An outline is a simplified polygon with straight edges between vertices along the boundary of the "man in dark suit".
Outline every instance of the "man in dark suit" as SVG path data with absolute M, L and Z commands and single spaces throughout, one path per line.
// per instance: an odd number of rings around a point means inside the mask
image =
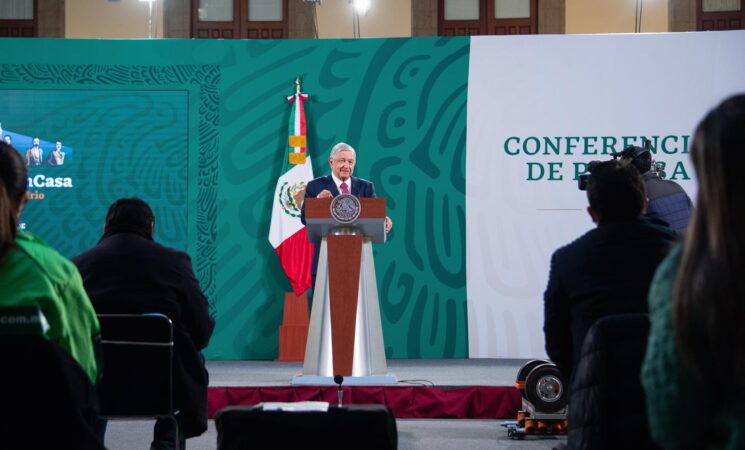
M 552 257 L 548 284 L 544 296 L 544 329 L 547 354 L 569 381 L 577 364 L 586 333 L 596 320 L 609 315 L 628 313 L 646 313 L 648 289 L 657 266 L 666 255 L 675 239 L 675 233 L 664 223 L 656 222 L 642 216 L 646 207 L 647 199 L 643 179 L 633 166 L 616 161 L 600 163 L 592 169 L 587 185 L 588 211 L 596 227 L 573 242 L 555 251 Z
M 342 142 L 335 145 L 330 152 L 329 163 L 332 171 L 331 175 L 316 178 L 307 184 L 304 198 L 332 198 L 342 194 L 350 194 L 360 198 L 376 198 L 373 182 L 352 176 L 356 160 L 356 150 L 348 144 Z M 311 272 L 314 286 L 320 250 L 320 244 L 315 243 L 314 256 Z M 386 234 L 392 227 L 392 220 L 386 216 Z M 305 225 L 305 204 L 303 203 L 301 210 L 301 221 Z
M 27 149 L 26 154 L 26 161 L 28 166 L 38 166 L 42 164 L 43 160 L 43 150 L 40 146 L 40 142 L 39 138 L 33 138 L 32 142 L 32 146 Z
M 208 375 L 200 351 L 207 346 L 215 324 L 208 312 L 208 303 L 193 272 L 190 259 L 186 253 L 154 243 L 154 216 L 149 206 L 137 197 L 117 200 L 108 210 L 103 236 L 95 247 L 72 259 L 82 275 L 85 288 L 97 313 L 161 313 L 171 318 L 174 328 L 174 407 L 180 410 L 180 440 L 202 434 L 207 428 L 207 397 Z M 175 431 L 171 420 L 157 420 L 154 429 L 154 438 L 151 448 L 169 448 L 175 440 Z

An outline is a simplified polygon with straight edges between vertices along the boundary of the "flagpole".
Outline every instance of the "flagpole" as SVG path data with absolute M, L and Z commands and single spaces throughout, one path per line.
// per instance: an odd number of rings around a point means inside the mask
M 314 247 L 308 240 L 306 230 L 300 219 L 301 207 L 306 184 L 313 179 L 312 167 L 307 152 L 307 141 L 305 111 L 303 103 L 309 96 L 301 92 L 301 78 L 299 74 L 295 80 L 295 93 L 284 98 L 293 106 L 288 120 L 287 139 L 283 154 L 283 172 L 277 182 L 270 226 L 269 241 L 277 253 L 282 267 L 294 292 L 285 293 L 282 323 L 279 328 L 279 361 L 303 361 L 306 346 L 309 320 L 307 291 L 311 286 L 310 272 L 312 264 Z

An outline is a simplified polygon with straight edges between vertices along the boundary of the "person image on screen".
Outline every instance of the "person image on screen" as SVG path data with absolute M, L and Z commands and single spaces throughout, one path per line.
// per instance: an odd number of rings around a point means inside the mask
M 741 172 L 745 162 L 745 93 L 724 100 L 704 117 L 694 133 L 690 154 L 698 182 L 697 204 L 684 241 L 674 249 L 657 270 L 649 294 L 650 329 L 645 358 L 642 366 L 641 379 L 646 395 L 647 414 L 653 439 L 664 449 L 721 449 L 732 450 L 745 448 L 745 269 L 745 209 L 743 203 L 745 180 Z
M 351 145 L 342 142 L 337 144 L 331 149 L 328 161 L 332 174 L 325 176 L 319 177 L 309 182 L 306 188 L 305 198 L 332 198 L 342 194 L 350 194 L 360 198 L 376 198 L 374 184 L 367 180 L 353 176 L 356 160 L 356 151 Z M 314 256 L 311 272 L 314 285 L 317 270 L 320 248 L 320 244 L 316 243 L 314 249 Z M 386 233 L 392 229 L 392 222 L 390 218 L 386 217 L 385 229 Z M 301 221 L 305 225 L 305 202 L 301 208 Z
M 12 138 L 9 134 L 5 134 L 2 128 L 2 124 L 0 124 L 0 136 L 2 136 L 2 139 L 6 144 L 11 145 L 12 145 Z
M 27 149 L 26 154 L 26 162 L 28 166 L 38 166 L 42 164 L 43 158 L 43 150 L 40 146 L 39 138 L 33 138 L 32 142 L 32 146 Z
M 186 253 L 163 246 L 154 241 L 155 217 L 149 205 L 139 198 L 122 198 L 111 204 L 106 216 L 103 235 L 97 245 L 73 259 L 83 277 L 83 281 L 97 314 L 134 313 L 160 313 L 169 317 L 173 323 L 174 345 L 174 366 L 180 369 L 174 371 L 174 407 L 179 410 L 179 441 L 202 434 L 207 428 L 207 398 L 208 376 L 201 351 L 208 345 L 215 323 L 208 310 L 208 304 L 193 271 L 190 258 Z M 152 449 L 171 448 L 176 438 L 176 432 L 173 422 L 167 418 L 157 420 L 154 427 Z
M 56 141 L 55 148 L 50 154 L 47 161 L 49 165 L 57 166 L 64 164 L 65 153 L 62 149 L 62 145 L 61 141 Z

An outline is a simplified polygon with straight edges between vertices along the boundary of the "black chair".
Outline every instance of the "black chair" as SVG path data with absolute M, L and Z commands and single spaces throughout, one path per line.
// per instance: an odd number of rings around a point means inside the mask
M 87 375 L 67 351 L 44 337 L 46 321 L 42 313 L 36 308 L 18 308 L 0 307 L 0 396 L 0 448 L 53 448 L 104 449 L 95 432 L 98 415 L 98 404 L 95 390 Z
M 101 314 L 97 316 L 101 326 L 103 353 L 103 376 L 98 386 L 98 391 L 101 404 L 101 416 L 110 419 L 159 419 L 166 418 L 173 421 L 177 430 L 175 444 L 179 449 L 177 410 L 173 406 L 173 328 L 171 320 L 166 315 L 157 314 Z
M 583 343 L 582 354 L 575 372 L 569 404 L 568 448 L 573 449 L 628 449 L 641 450 L 658 448 L 651 439 L 645 406 L 645 396 L 640 379 L 641 366 L 645 354 L 650 323 L 646 314 L 620 314 L 606 317 L 599 320 L 590 328 Z
M 218 435 L 218 450 L 242 450 L 252 448 L 322 448 L 331 450 L 354 449 L 396 450 L 398 442 L 396 422 L 391 410 L 382 405 L 349 405 L 342 407 L 330 406 L 327 411 L 266 411 L 259 407 L 236 406 L 222 409 L 215 416 L 215 424 Z

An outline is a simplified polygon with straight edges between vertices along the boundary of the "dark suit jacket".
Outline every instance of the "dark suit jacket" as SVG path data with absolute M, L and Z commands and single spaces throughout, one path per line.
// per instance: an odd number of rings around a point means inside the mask
M 208 377 L 200 351 L 207 346 L 214 327 L 214 321 L 208 313 L 208 305 L 192 269 L 190 258 L 186 253 L 165 247 L 139 234 L 127 232 L 106 235 L 94 248 L 72 259 L 82 275 L 85 288 L 97 313 L 145 313 L 158 312 L 166 315 L 172 320 L 174 327 L 174 385 L 175 407 L 181 410 L 182 424 L 186 437 L 199 435 L 207 429 L 207 395 Z
M 548 285 L 544 295 L 544 328 L 547 354 L 567 379 L 571 379 L 587 330 L 600 318 L 610 315 L 628 313 L 647 313 L 647 295 L 652 278 L 658 265 L 667 254 L 675 239 L 675 234 L 669 227 L 643 219 L 623 223 L 600 225 L 566 246 L 556 250 L 552 257 Z
M 331 175 L 328 175 L 323 177 L 319 177 L 309 182 L 306 188 L 305 198 L 315 198 L 324 190 L 330 191 L 334 197 L 341 195 Z M 376 198 L 374 186 L 372 182 L 359 178 L 351 177 L 351 194 L 359 198 Z M 320 249 L 320 244 L 316 243 L 314 246 L 314 255 L 311 273 L 315 279 L 316 274 Z M 305 204 L 303 203 L 301 210 L 301 221 L 305 225 Z

